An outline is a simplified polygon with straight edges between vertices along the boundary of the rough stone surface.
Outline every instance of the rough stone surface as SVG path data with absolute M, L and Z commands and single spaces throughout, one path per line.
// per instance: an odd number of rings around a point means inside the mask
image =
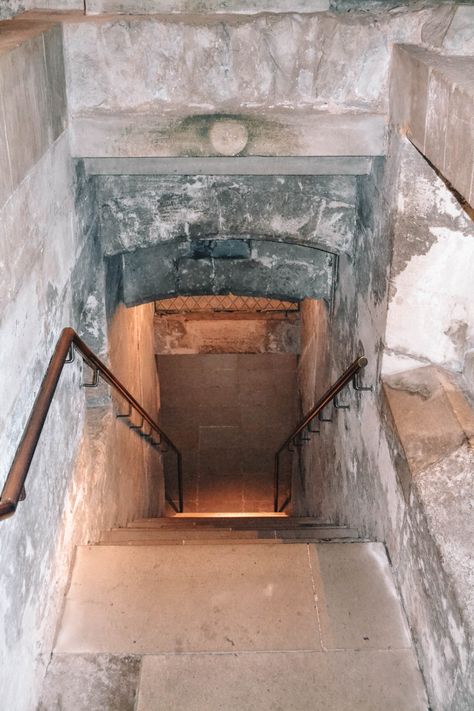
M 367 154 L 381 152 L 383 118 L 387 111 L 387 75 L 392 42 L 409 42 L 462 54 L 470 39 L 457 40 L 470 24 L 452 18 L 452 5 L 439 8 L 381 14 L 288 16 L 188 21 L 138 18 L 68 19 L 66 29 L 70 96 L 76 141 L 97 122 L 93 145 L 113 155 L 127 130 L 139 152 L 160 151 L 172 135 L 174 152 L 209 153 L 211 132 L 216 120 L 242 121 L 250 137 L 248 150 L 305 152 L 325 149 L 348 153 L 363 146 Z M 25 82 L 16 86 L 6 70 L 3 75 L 12 102 L 0 109 L 7 135 L 0 136 L 0 162 L 7 154 L 7 139 L 16 155 L 12 165 L 0 165 L 1 237 L 0 259 L 8 278 L 2 280 L 2 399 L 6 413 L 21 413 L 0 426 L 5 463 L 10 460 L 59 328 L 69 322 L 92 335 L 105 349 L 103 311 L 97 300 L 97 285 L 103 277 L 93 268 L 97 255 L 92 200 L 81 218 L 71 220 L 75 180 L 62 137 L 64 94 L 50 92 L 50 77 L 60 90 L 59 32 L 25 24 L 11 35 L 2 27 L 1 67 L 10 53 L 25 72 Z M 347 392 L 352 410 L 338 413 L 334 425 L 324 424 L 320 438 L 303 452 L 305 503 L 326 518 L 351 524 L 387 543 L 435 710 L 471 711 L 473 694 L 468 615 L 472 605 L 455 575 L 471 564 L 461 544 L 453 571 L 445 564 L 465 524 L 459 504 L 452 538 L 437 498 L 454 517 L 454 499 L 446 481 L 457 466 L 457 483 L 463 492 L 469 487 L 470 451 L 459 451 L 420 474 L 430 473 L 425 490 L 416 483 L 401 487 L 399 453 L 371 395 Z M 112 427 L 111 412 L 87 411 L 79 389 L 71 402 L 70 386 L 79 384 L 80 372 L 73 367 L 62 384 L 47 426 L 47 441 L 34 462 L 26 499 L 16 518 L 2 524 L 2 556 L 18 562 L 15 570 L 3 565 L 0 616 L 5 622 L 0 659 L 2 698 L 5 707 L 28 711 L 35 705 L 37 689 L 51 649 L 54 610 L 61 595 L 73 541 L 87 539 L 104 520 L 104 511 L 126 523 L 130 491 L 146 496 L 133 476 L 106 486 L 100 476 L 109 451 L 101 441 L 84 438 L 73 478 L 67 476 L 85 424 L 103 428 L 104 441 L 124 440 L 121 430 Z M 357 250 L 340 260 L 339 285 L 328 339 L 335 357 L 326 378 L 334 378 L 363 347 L 370 360 L 364 382 L 375 380 L 380 368 L 397 173 L 396 141 L 389 146 L 385 187 L 377 161 L 370 176 L 358 176 Z M 465 195 L 472 161 L 471 88 L 465 79 L 473 61 L 397 49 L 404 100 L 393 107 L 393 120 L 404 125 L 406 104 L 412 111 L 411 137 L 424 136 L 417 144 Z M 449 216 L 457 223 L 459 215 L 436 188 L 433 192 L 445 202 L 442 233 L 410 240 L 410 261 L 398 250 L 399 276 L 442 247 L 439 263 L 448 264 L 455 275 L 442 276 L 455 296 L 459 277 L 448 249 L 455 242 L 461 268 L 473 262 L 465 238 L 449 234 Z M 462 364 L 472 347 L 471 321 L 455 310 L 442 320 L 446 333 L 428 329 L 450 360 Z M 137 335 L 141 320 L 116 307 L 120 292 L 120 274 L 116 270 L 113 297 L 109 297 L 108 317 L 116 313 L 115 352 L 124 353 L 119 331 Z M 223 268 L 232 260 L 191 259 L 180 270 L 178 284 L 185 284 L 190 269 L 199 288 L 208 283 L 215 261 Z M 322 345 L 315 337 L 306 349 L 306 374 L 319 387 L 326 384 L 309 361 Z M 143 368 L 148 383 L 153 362 L 139 362 L 135 351 L 124 366 L 125 373 Z M 429 270 L 414 271 L 425 283 L 426 293 L 439 293 Z M 55 41 L 41 54 L 40 31 Z M 152 340 L 146 309 L 142 313 L 145 339 Z M 262 70 L 257 75 L 246 59 L 251 51 Z M 365 2 L 358 9 L 381 10 L 381 3 Z M 104 140 L 112 118 L 117 123 L 107 146 Z M 301 106 L 304 116 L 289 120 L 295 106 Z M 57 449 L 67 425 L 66 452 Z M 343 12 L 352 8 L 342 1 L 332 7 Z M 395 299 L 403 296 L 402 282 L 397 280 Z M 303 137 L 310 123 L 314 124 L 308 142 Z M 338 142 L 328 142 L 329 132 L 338 134 Z M 245 260 L 233 260 L 237 274 Z M 71 422 L 71 412 L 78 411 L 78 422 Z M 109 510 L 110 494 L 118 507 Z M 142 143 L 135 141 L 147 125 Z M 255 123 L 260 108 L 267 114 Z M 286 118 L 277 120 L 275 106 Z M 25 48 L 16 46 L 21 35 Z M 197 52 L 188 54 L 193 41 Z M 285 282 L 292 279 L 285 267 Z
M 445 569 L 449 574 L 454 584 L 460 605 L 465 613 L 465 620 L 472 636 L 474 629 L 474 554 L 471 543 L 474 537 L 474 450 L 466 444 L 425 470 L 416 480 L 416 486 L 426 506 L 426 511 L 429 527 L 437 532 L 437 540 Z
M 299 318 L 289 314 L 218 314 L 213 313 L 206 315 L 189 315 L 184 314 L 162 315 L 155 317 L 155 346 L 157 354 L 238 353 L 299 353 Z
M 179 711 L 184 703 L 189 711 L 228 709 L 243 711 L 264 711 L 283 708 L 298 711 L 313 709 L 329 711 L 375 711 L 382 707 L 388 711 L 397 711 L 409 704 L 410 711 L 426 711 L 426 701 L 423 691 L 417 687 L 418 672 L 412 657 L 404 651 L 390 652 L 382 654 L 360 651 L 321 652 L 270 653 L 219 655 L 178 656 L 150 655 L 144 659 L 142 683 L 137 711 L 155 711 L 157 699 L 163 699 L 167 711 Z M 181 701 L 171 690 L 180 687 Z
M 415 145 L 454 187 L 472 207 L 474 199 L 473 187 L 474 155 L 474 128 L 472 120 L 474 97 L 474 88 L 471 79 L 474 68 L 473 56 L 445 57 L 418 47 L 400 46 L 395 49 L 390 92 L 391 120 L 405 131 Z
M 152 17 L 116 18 L 99 21 L 65 22 L 69 108 L 73 116 L 95 111 L 106 112 L 165 110 L 182 108 L 182 118 L 191 112 L 219 110 L 230 113 L 239 107 L 306 107 L 327 111 L 386 112 L 390 48 L 393 43 L 420 43 L 424 31 L 440 16 L 447 27 L 451 18 L 451 7 L 389 14 L 376 19 L 315 14 L 302 18 L 295 14 L 257 16 L 253 18 L 227 16 L 225 20 L 194 16 L 189 19 Z M 246 60 L 250 53 L 255 60 L 250 66 Z M 346 53 L 341 64 L 341 46 Z M 200 119 L 189 116 L 189 124 Z M 157 46 L 161 47 L 159 54 L 152 50 Z M 260 71 L 253 71 L 256 63 Z
M 416 474 L 442 459 L 468 441 L 470 432 L 466 432 L 453 409 L 449 396 L 443 386 L 442 375 L 433 367 L 428 366 L 385 378 L 384 382 L 386 395 L 412 475 Z
M 0 172 L 0 206 L 4 202 L 45 152 L 61 134 L 66 126 L 66 94 L 64 70 L 62 55 L 62 27 L 40 22 L 36 25 L 13 19 L 7 26 L 7 31 L 0 34 L 0 93 L 4 99 L 0 107 L 0 119 L 2 123 L 2 134 L 0 141 Z M 20 75 L 23 81 L 17 81 Z
M 468 390 L 473 398 L 474 396 L 474 350 L 471 350 L 466 353 L 464 363 L 464 368 L 463 373 L 465 382 Z
M 181 0 L 86 0 L 86 14 L 115 13 L 143 14 L 150 13 L 190 13 L 232 13 L 249 14 L 265 12 L 315 12 L 324 11 L 329 8 L 329 0 L 222 0 Z
M 36 711 L 127 711 L 134 711 L 135 707 L 140 671 L 141 657 L 131 655 L 117 656 L 103 654 L 91 655 L 73 655 L 54 655 L 48 668 L 42 698 Z
M 385 149 L 383 114 L 387 112 L 388 82 L 391 46 L 401 42 L 439 46 L 452 18 L 452 6 L 418 7 L 413 11 L 372 15 L 363 13 L 272 14 L 252 16 L 226 15 L 225 20 L 207 15 L 127 18 L 117 17 L 99 21 L 92 17 L 80 22 L 66 19 L 65 29 L 69 103 L 74 125 L 73 153 L 78 156 L 95 155 L 219 155 L 210 139 L 217 122 L 233 120 L 241 124 L 248 137 L 242 155 L 382 155 Z M 246 60 L 251 53 L 259 67 L 258 73 L 251 70 Z M 159 56 L 153 49 L 160 46 Z
M 474 273 L 474 225 L 449 189 L 411 144 L 404 141 L 402 148 L 394 230 L 394 246 L 390 282 L 390 299 L 387 318 L 386 343 L 392 363 L 399 355 L 439 364 L 458 371 L 462 371 L 465 353 L 474 345 L 474 303 L 471 296 Z M 416 180 L 416 190 L 412 189 Z
M 65 134 L 55 143 L 7 200 L 1 211 L 0 259 L 4 266 L 1 291 L 1 382 L 2 412 L 0 416 L 2 457 L 1 478 L 5 478 L 56 340 L 65 324 L 80 327 L 76 316 L 78 303 L 87 296 L 94 274 L 83 273 L 76 292 L 72 295 L 70 279 L 76 265 L 87 258 L 87 235 L 81 232 L 74 218 L 74 173 L 68 154 L 68 142 Z M 73 527 L 67 512 L 76 510 L 82 495 L 79 489 L 70 501 L 71 509 L 63 510 L 84 425 L 85 409 L 84 394 L 79 388 L 80 370 L 74 366 L 65 370 L 39 447 L 35 456 L 27 484 L 28 497 L 20 506 L 15 517 L 2 523 L 2 547 L 0 617 L 3 621 L 0 643 L 0 683 L 5 707 L 25 711 L 34 707 L 46 660 L 50 653 L 56 620 L 57 606 L 67 577 L 71 551 L 63 548 L 55 536 L 69 536 Z M 67 520 L 70 527 L 68 534 L 64 534 Z M 21 667 L 21 679 L 16 671 Z
M 302 483 L 295 477 L 296 511 L 316 515 L 333 523 L 357 525 L 360 531 L 385 542 L 394 567 L 394 572 L 415 642 L 421 667 L 427 683 L 431 707 L 437 711 L 452 711 L 456 702 L 463 711 L 472 705 L 470 641 L 466 615 L 456 589 L 463 586 L 462 578 L 455 583 L 446 569 L 438 547 L 438 537 L 443 538 L 442 529 L 428 522 L 426 511 L 431 505 L 412 480 L 400 443 L 390 428 L 390 420 L 383 420 L 380 405 L 371 393 L 356 393 L 348 387 L 339 400 L 352 408 L 344 411 L 326 408 L 324 418 L 332 417 L 333 423 L 321 422 L 321 430 L 301 452 Z M 308 313 L 308 328 L 303 314 L 301 372 L 302 406 L 309 407 L 322 389 L 328 386 L 361 351 L 366 353 L 369 363 L 362 376 L 363 384 L 376 384 L 381 367 L 382 345 L 379 334 L 384 332 L 390 258 L 390 238 L 395 224 L 400 160 L 405 147 L 395 135 L 391 141 L 384 176 L 374 171 L 372 179 L 358 178 L 364 186 L 359 212 L 358 248 L 351 270 L 341 257 L 339 282 L 328 335 L 328 348 L 333 357 L 328 370 L 318 337 L 327 327 L 321 313 Z M 403 249 L 394 260 L 403 267 Z M 432 287 L 428 279 L 424 284 L 428 293 Z M 464 517 L 459 509 L 461 529 Z M 412 187 L 416 179 L 413 172 Z
M 474 56 L 474 7 L 470 4 L 463 4 L 456 7 L 455 13 L 452 21 L 446 33 L 443 43 L 443 52 L 449 55 L 457 55 Z
M 75 543 L 89 541 L 100 528 L 117 522 L 126 523 L 132 511 L 159 511 L 158 461 L 145 467 L 144 440 L 113 420 L 109 407 L 86 410 L 85 391 L 80 388 L 81 379 L 91 377 L 77 364 L 65 368 L 27 480 L 27 499 L 19 505 L 15 518 L 2 522 L 2 550 L 0 612 L 3 632 L 0 641 L 0 680 L 5 708 L 27 711 L 35 707 L 38 691 L 50 654 L 58 614 Z M 75 171 L 68 152 L 68 137 L 64 133 L 38 162 L 1 208 L 0 260 L 4 268 L 0 294 L 0 325 L 2 348 L 0 353 L 2 410 L 1 414 L 2 482 L 7 472 L 61 328 L 72 325 L 103 357 L 107 355 L 104 288 L 96 214 L 90 183 L 80 170 Z M 139 371 L 145 387 L 148 382 L 145 363 L 132 354 L 128 357 L 135 378 Z M 153 356 L 153 322 L 151 312 L 148 319 L 149 355 L 156 390 L 156 375 Z M 118 353 L 112 341 L 111 356 L 114 364 Z M 140 335 L 138 323 L 134 321 L 133 338 Z M 146 340 L 142 338 L 141 347 L 146 354 Z
M 435 501 L 431 501 L 422 496 L 416 482 L 412 490 L 408 506 L 404 513 L 403 522 L 398 532 L 399 546 L 393 546 L 393 560 L 400 590 L 416 644 L 422 672 L 427 680 L 431 706 L 448 711 L 456 707 L 457 700 L 464 700 L 458 707 L 463 711 L 467 711 L 472 704 L 472 637 L 466 612 L 461 606 L 458 592 L 460 580 L 458 568 L 457 579 L 449 574 L 444 555 L 440 553 L 443 529 L 433 524 L 434 518 L 429 519 L 427 512 L 430 508 L 437 506 Z M 449 490 L 443 495 L 445 502 L 449 500 Z M 451 471 L 451 475 L 455 480 L 459 474 Z M 458 505 L 458 517 L 462 510 Z M 385 448 L 382 440 L 381 452 Z
M 0 20 L 6 19 L 11 17 L 19 13 L 24 11 L 25 7 L 24 3 L 20 2 L 20 0 L 0 0 Z
M 195 258 L 189 254 L 190 243 L 184 241 L 153 246 L 121 255 L 123 274 L 123 302 L 129 306 L 181 294 L 194 295 L 223 294 L 233 293 L 238 295 L 267 296 L 271 298 L 296 300 L 308 297 L 331 300 L 334 271 L 334 256 L 313 248 L 274 242 L 251 241 L 250 258 L 236 259 Z
M 214 176 L 177 177 L 167 176 L 102 176 L 97 178 L 102 240 L 105 254 L 109 255 L 186 237 L 196 239 L 248 234 L 255 240 L 259 237 L 292 241 L 311 246 L 318 246 L 336 253 L 343 252 L 351 253 L 356 214 L 356 181 L 355 177 L 271 176 L 220 177 Z
M 0 420 L 2 458 L 0 476 L 3 484 L 61 328 L 72 325 L 103 358 L 107 356 L 103 269 L 97 226 L 97 212 L 89 180 L 69 156 L 69 137 L 66 131 L 64 77 L 61 61 L 62 36 L 61 27 L 15 20 L 2 27 L 0 44 L 1 122 L 6 131 L 0 140 L 0 161 L 9 156 L 8 170 L 1 170 L 0 189 L 0 338 L 2 345 L 0 356 L 2 410 Z M 26 483 L 27 497 L 13 518 L 2 522 L 0 620 L 0 685 L 4 708 L 26 711 L 36 707 L 40 687 L 50 656 L 56 624 L 75 543 L 91 541 L 99 528 L 128 520 L 130 510 L 159 511 L 159 502 L 150 500 L 158 471 L 130 476 L 145 443 L 127 430 L 119 432 L 108 407 L 87 409 L 88 405 L 107 402 L 107 398 L 87 399 L 80 382 L 91 375 L 77 363 L 64 369 Z M 128 459 L 114 460 L 109 451 L 117 452 L 126 447 Z M 148 322 L 151 364 L 154 372 L 152 341 L 152 316 Z

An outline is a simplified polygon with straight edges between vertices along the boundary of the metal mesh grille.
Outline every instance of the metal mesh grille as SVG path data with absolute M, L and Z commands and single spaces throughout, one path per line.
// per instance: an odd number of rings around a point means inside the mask
M 232 312 L 238 311 L 243 312 L 264 312 L 287 311 L 298 311 L 299 307 L 299 303 L 259 297 L 239 296 L 230 294 L 218 296 L 182 296 L 155 301 L 155 310 L 157 313 L 212 312 L 223 312 L 227 311 Z

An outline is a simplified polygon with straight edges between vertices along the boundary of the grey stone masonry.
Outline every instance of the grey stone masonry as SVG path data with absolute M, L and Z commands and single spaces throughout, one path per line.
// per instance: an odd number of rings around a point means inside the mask
M 180 237 L 205 238 L 250 233 L 255 240 L 261 236 L 266 239 L 292 241 L 324 249 L 336 253 L 351 253 L 356 216 L 356 178 L 351 176 L 169 176 L 126 175 L 122 176 L 98 176 L 97 180 L 103 249 L 106 256 L 171 241 Z
M 253 14 L 263 12 L 317 12 L 329 10 L 329 0 L 88 0 L 85 4 L 87 14 L 121 13 L 136 14 L 159 13 L 192 13 L 196 12 Z
M 122 255 L 124 303 L 129 306 L 179 294 L 192 294 L 197 295 L 229 293 L 290 299 L 313 298 L 323 298 L 329 301 L 331 297 L 335 259 L 333 255 L 313 248 L 274 242 L 261 242 L 250 240 L 241 240 L 239 250 L 237 246 L 240 240 L 235 239 L 230 242 L 222 242 L 222 256 L 216 257 L 211 254 L 219 254 L 213 242 L 206 249 L 201 241 L 198 250 L 192 241 L 174 242 L 136 250 Z

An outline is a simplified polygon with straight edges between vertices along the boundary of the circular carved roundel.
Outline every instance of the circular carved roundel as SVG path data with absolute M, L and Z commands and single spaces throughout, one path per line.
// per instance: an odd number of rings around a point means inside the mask
M 209 133 L 210 142 L 215 151 L 223 155 L 230 156 L 234 156 L 240 153 L 246 147 L 248 140 L 248 132 L 246 127 L 241 123 L 233 119 L 224 119 L 226 120 L 216 121 L 212 126 Z

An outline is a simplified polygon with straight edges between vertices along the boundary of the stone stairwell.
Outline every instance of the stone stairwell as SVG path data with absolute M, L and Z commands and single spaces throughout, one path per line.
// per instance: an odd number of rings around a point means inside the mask
M 79 546 L 38 711 L 292 711 L 428 711 L 426 696 L 404 615 L 393 583 L 390 566 L 383 544 L 359 540 L 355 529 L 321 524 L 311 518 L 294 518 L 284 515 L 243 515 L 235 517 L 195 514 L 133 521 L 126 527 L 104 532 L 96 545 Z

